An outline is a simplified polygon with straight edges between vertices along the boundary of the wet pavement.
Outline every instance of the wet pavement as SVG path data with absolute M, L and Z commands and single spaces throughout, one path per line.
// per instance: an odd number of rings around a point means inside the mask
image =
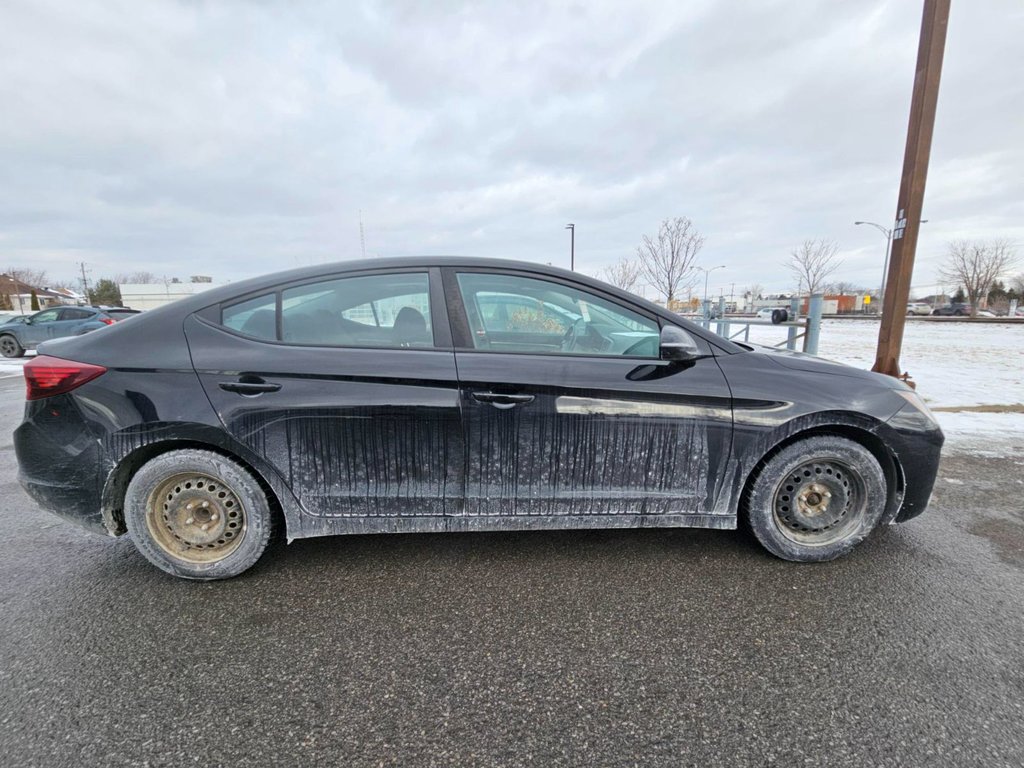
M 150 567 L 127 541 L 91 536 L 40 511 L 18 487 L 10 433 L 21 416 L 21 379 L 0 379 L 0 484 L 5 532 L 0 550 L 0 762 L 10 766 L 191 765 L 673 765 L 1020 766 L 1024 758 L 1024 457 L 1015 458 L 946 457 L 933 508 L 918 520 L 879 532 L 843 561 L 802 567 L 772 559 L 743 533 L 685 530 L 353 536 L 276 545 L 248 574 L 228 582 L 197 584 L 176 580 Z

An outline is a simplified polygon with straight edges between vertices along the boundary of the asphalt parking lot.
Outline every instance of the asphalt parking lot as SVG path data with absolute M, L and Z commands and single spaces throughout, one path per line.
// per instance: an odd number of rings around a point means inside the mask
M 0 485 L 4 534 L 0 546 L 0 762 L 9 766 L 224 765 L 587 765 L 683 765 L 1020 766 L 1024 760 L 1024 459 L 947 456 L 932 510 L 916 521 L 879 532 L 844 561 L 814 566 L 789 564 L 769 557 L 744 533 L 683 530 L 357 536 L 279 544 L 251 571 L 234 581 L 206 584 L 178 581 L 149 566 L 127 541 L 93 537 L 40 511 L 18 487 L 11 437 L 22 411 L 21 379 L 0 379 Z

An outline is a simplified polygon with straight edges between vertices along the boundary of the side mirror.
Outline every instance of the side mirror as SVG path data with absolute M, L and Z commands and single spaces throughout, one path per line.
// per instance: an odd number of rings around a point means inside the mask
M 24 319 L 24 324 L 29 325 L 35 324 L 32 317 L 29 317 Z
M 661 360 L 682 361 L 694 360 L 701 357 L 700 350 L 690 335 L 680 328 L 672 325 L 666 325 L 661 329 L 660 338 L 660 356 Z

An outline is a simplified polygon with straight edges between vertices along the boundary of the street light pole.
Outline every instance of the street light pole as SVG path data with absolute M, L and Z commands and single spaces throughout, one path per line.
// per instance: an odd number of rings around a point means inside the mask
M 879 304 L 883 306 L 888 267 L 891 251 L 893 230 L 884 227 L 880 224 L 874 222 L 862 221 L 855 221 L 854 225 L 869 225 L 879 230 L 886 238 L 886 249 L 879 295 Z M 919 223 L 927 223 L 928 220 L 921 219 Z
M 708 282 L 710 273 L 718 269 L 724 268 L 726 265 L 719 265 L 709 268 L 705 268 L 698 266 L 694 268 L 705 273 L 705 282 L 703 302 L 703 312 L 706 316 L 708 312 L 707 304 L 708 298 Z
M 571 241 L 570 270 L 574 272 L 574 241 L 575 227 L 574 223 L 568 223 L 565 228 L 570 230 L 571 236 Z

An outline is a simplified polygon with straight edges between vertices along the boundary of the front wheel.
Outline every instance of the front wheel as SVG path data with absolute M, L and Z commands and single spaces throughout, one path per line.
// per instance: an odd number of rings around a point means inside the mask
M 17 358 L 23 356 L 25 350 L 14 336 L 7 334 L 0 337 L 0 354 L 6 358 Z
M 847 553 L 870 533 L 883 515 L 887 498 L 886 480 L 880 465 L 871 452 L 861 445 L 843 437 L 822 435 L 805 439 L 787 446 L 763 462 L 756 471 L 747 500 L 748 521 L 755 536 L 766 549 L 782 559 L 807 562 L 832 560 Z
M 268 544 L 273 521 L 268 499 L 256 479 L 244 468 L 232 460 L 213 452 L 195 449 L 169 451 L 149 461 L 135 474 L 127 489 L 124 507 L 126 527 L 136 547 L 148 561 L 172 575 L 195 580 L 213 580 L 233 577 L 245 571 L 259 559 Z

